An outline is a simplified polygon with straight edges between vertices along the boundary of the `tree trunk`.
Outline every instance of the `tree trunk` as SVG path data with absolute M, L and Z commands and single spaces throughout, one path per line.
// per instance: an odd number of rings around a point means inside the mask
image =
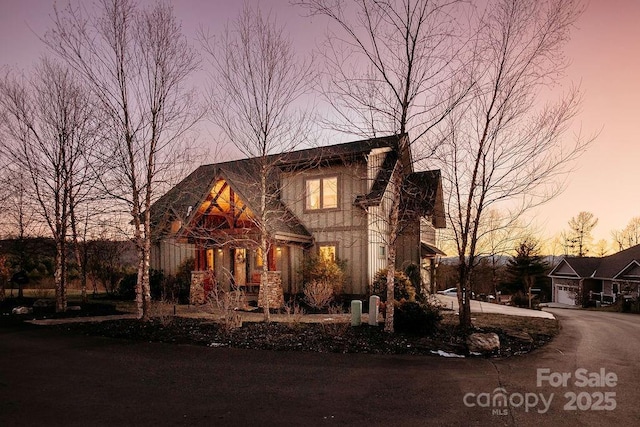
M 396 243 L 399 230 L 400 191 L 403 180 L 402 165 L 399 159 L 391 178 L 391 204 L 389 216 L 388 246 L 387 267 L 387 300 L 385 308 L 385 322 L 384 331 L 390 333 L 394 332 L 394 314 L 395 304 L 394 291 L 395 285 Z
M 267 180 L 266 175 L 268 171 L 265 166 L 263 167 L 261 177 L 261 224 L 259 224 L 261 232 L 261 247 L 263 258 L 263 262 L 261 276 L 261 282 L 260 286 L 264 288 L 262 293 L 264 300 L 264 322 L 270 322 L 269 290 L 268 275 L 268 244 L 266 228 L 266 220 L 267 222 L 266 214 Z
M 459 284 L 460 282 L 457 298 L 458 296 L 459 310 L 459 326 L 464 330 L 470 330 L 472 327 L 470 307 L 471 291 L 471 287 L 469 270 L 464 261 L 460 261 L 461 263 L 459 267 Z
M 66 261 L 65 252 L 65 247 L 64 242 L 57 239 L 56 245 L 55 268 L 54 278 L 56 299 L 56 312 L 65 312 L 67 308 L 65 281 L 66 270 L 65 265 Z

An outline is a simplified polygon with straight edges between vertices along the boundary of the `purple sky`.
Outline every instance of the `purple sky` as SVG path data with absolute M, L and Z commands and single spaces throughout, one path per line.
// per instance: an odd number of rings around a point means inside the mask
M 587 10 L 578 23 L 566 52 L 572 63 L 568 71 L 567 84 L 573 82 L 580 85 L 584 93 L 583 110 L 573 128 L 587 134 L 602 131 L 588 152 L 581 158 L 574 171 L 568 178 L 568 187 L 561 196 L 536 211 L 536 221 L 546 236 L 550 237 L 565 228 L 568 220 L 582 210 L 593 212 L 601 220 L 594 233 L 595 237 L 609 239 L 611 230 L 623 228 L 632 217 L 640 215 L 637 184 L 640 180 L 640 132 L 638 124 L 640 117 L 639 99 L 640 95 L 640 0 L 591 0 Z M 43 50 L 35 33 L 42 34 L 49 25 L 53 1 L 43 0 L 0 0 L 0 67 L 9 66 L 27 68 L 37 60 Z M 201 26 L 214 34 L 220 32 L 227 20 L 235 17 L 243 2 L 232 0 L 174 0 L 175 11 L 189 37 L 195 38 L 197 28 Z M 324 21 L 300 16 L 300 10 L 289 5 L 289 0 L 261 0 L 262 7 L 275 13 L 279 21 L 287 24 L 287 28 L 301 54 L 312 47 L 323 35 Z

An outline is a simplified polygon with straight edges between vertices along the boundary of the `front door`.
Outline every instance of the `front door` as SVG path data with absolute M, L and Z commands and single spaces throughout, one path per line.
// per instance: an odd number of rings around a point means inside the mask
M 242 286 L 246 285 L 247 281 L 247 265 L 246 267 L 247 260 L 246 258 L 247 254 L 247 250 L 243 248 L 236 248 L 234 251 L 234 278 L 236 286 Z

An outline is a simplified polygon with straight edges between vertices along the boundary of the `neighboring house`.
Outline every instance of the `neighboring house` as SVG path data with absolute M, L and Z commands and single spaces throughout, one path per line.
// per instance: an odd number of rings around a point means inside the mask
M 385 240 L 388 214 L 391 206 L 389 181 L 401 155 L 405 165 L 411 164 L 411 152 L 398 153 L 402 136 L 390 136 L 291 152 L 269 157 L 269 191 L 267 196 L 268 216 L 266 227 L 270 237 L 270 250 L 264 257 L 258 248 L 260 224 L 256 214 L 260 205 L 261 158 L 254 158 L 201 166 L 159 199 L 151 208 L 153 241 L 151 267 L 172 275 L 186 259 L 195 258 L 195 271 L 192 276 L 192 301 L 201 300 L 200 272 L 210 271 L 222 286 L 239 286 L 250 292 L 259 288 L 260 271 L 264 262 L 268 264 L 271 279 L 281 286 L 284 293 L 302 292 L 301 264 L 306 256 L 345 260 L 347 281 L 343 293 L 366 295 L 375 273 L 385 266 L 388 248 Z M 440 171 L 414 172 L 409 166 L 401 200 L 403 227 L 398 240 L 397 267 L 403 268 L 412 263 L 422 266 L 425 285 L 433 278 L 434 259 L 442 253 L 436 246 L 436 228 L 445 228 L 445 222 Z
M 590 301 L 598 301 L 602 303 L 613 303 L 621 297 L 637 298 L 640 284 L 640 244 L 612 255 L 600 258 L 592 257 L 564 257 L 552 270 L 549 275 L 552 279 L 553 301 L 566 304 L 586 304 Z

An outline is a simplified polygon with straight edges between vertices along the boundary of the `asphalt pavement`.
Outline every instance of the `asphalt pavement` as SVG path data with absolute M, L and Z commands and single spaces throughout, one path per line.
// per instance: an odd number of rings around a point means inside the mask
M 506 359 L 424 357 L 260 351 L 149 343 L 65 334 L 44 326 L 12 327 L 0 328 L 0 426 L 146 426 L 205 425 L 210 426 L 243 425 L 493 425 L 543 426 L 548 425 L 636 425 L 640 419 L 638 378 L 640 374 L 638 365 L 640 316 L 573 310 L 550 310 L 561 320 L 561 334 L 545 347 L 530 354 Z

